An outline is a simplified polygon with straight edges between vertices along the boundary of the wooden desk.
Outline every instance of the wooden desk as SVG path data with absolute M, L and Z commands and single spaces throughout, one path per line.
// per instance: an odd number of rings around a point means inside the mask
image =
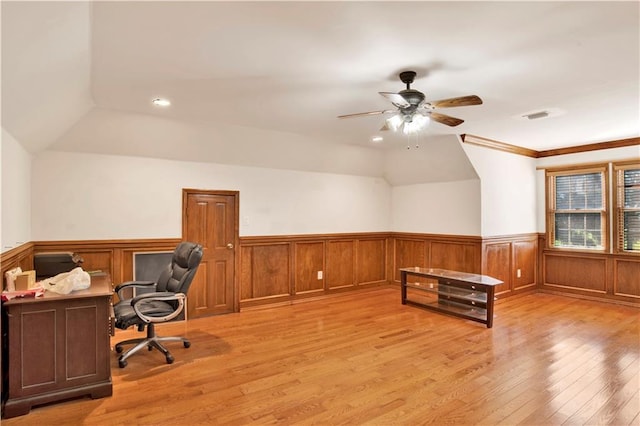
M 403 305 L 408 303 L 436 311 L 483 323 L 488 328 L 492 328 L 493 318 L 495 286 L 504 283 L 490 276 L 432 268 L 411 267 L 413 268 L 401 268 L 401 301 Z M 407 288 L 418 290 L 424 294 L 434 296 L 420 301 L 407 299 Z M 408 281 L 408 276 L 415 277 L 413 281 Z
M 92 276 L 91 288 L 65 295 L 48 292 L 41 298 L 13 299 L 2 304 L 3 349 L 3 417 L 8 418 L 27 414 L 32 406 L 86 395 L 96 398 L 112 395 L 110 364 L 109 322 L 112 291 L 111 280 L 107 275 Z

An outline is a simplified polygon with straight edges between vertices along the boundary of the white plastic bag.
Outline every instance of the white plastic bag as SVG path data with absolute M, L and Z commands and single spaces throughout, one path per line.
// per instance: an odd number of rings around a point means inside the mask
M 55 292 L 61 294 L 68 294 L 74 291 L 86 289 L 90 287 L 90 275 L 80 267 L 76 267 L 71 271 L 59 274 L 51 278 L 46 279 L 40 282 L 41 286 L 46 290 Z

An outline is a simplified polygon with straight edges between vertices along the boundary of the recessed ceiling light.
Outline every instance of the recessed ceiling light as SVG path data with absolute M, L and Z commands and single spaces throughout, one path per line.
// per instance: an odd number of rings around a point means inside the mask
M 171 103 L 169 100 L 161 98 L 156 98 L 152 100 L 152 103 L 157 106 L 166 107 L 171 105 Z
M 374 142 L 379 142 L 383 141 L 383 137 L 381 136 L 375 136 L 371 138 L 371 141 Z

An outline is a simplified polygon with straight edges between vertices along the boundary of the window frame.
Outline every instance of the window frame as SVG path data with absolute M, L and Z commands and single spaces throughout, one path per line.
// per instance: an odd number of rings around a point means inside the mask
M 546 214 L 546 236 L 548 249 L 566 251 L 576 251 L 594 253 L 606 253 L 610 251 L 609 224 L 610 209 L 609 198 L 609 163 L 593 164 L 567 167 L 549 168 L 545 170 Z M 600 213 L 601 242 L 601 246 L 596 248 L 582 247 L 565 247 L 555 246 L 555 232 L 556 234 L 555 222 L 556 214 L 564 212 L 558 212 L 556 208 L 556 177 L 561 176 L 581 175 L 601 172 L 602 178 L 602 186 L 603 210 L 595 210 Z M 585 213 L 593 213 L 594 210 L 585 210 Z
M 624 223 L 622 219 L 623 213 L 628 210 L 624 208 L 623 202 L 624 200 L 624 194 L 620 191 L 624 191 L 624 187 L 620 180 L 623 179 L 623 171 L 633 169 L 640 169 L 640 160 L 630 160 L 612 163 L 613 169 L 613 182 L 612 186 L 613 194 L 613 227 L 614 243 L 613 245 L 615 254 L 624 254 L 640 256 L 640 250 L 625 250 L 623 247 L 623 227 Z

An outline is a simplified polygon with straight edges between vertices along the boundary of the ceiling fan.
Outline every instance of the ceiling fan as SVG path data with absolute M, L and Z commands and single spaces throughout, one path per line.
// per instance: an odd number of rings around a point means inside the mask
M 399 74 L 400 80 L 406 84 L 406 89 L 397 93 L 387 92 L 378 93 L 388 99 L 397 109 L 393 110 L 384 110 L 342 115 L 337 118 L 349 118 L 374 115 L 389 114 L 396 114 L 387 120 L 381 130 L 386 130 L 390 128 L 394 130 L 402 129 L 405 133 L 411 133 L 425 127 L 430 119 L 437 122 L 453 127 L 462 124 L 464 120 L 433 111 L 437 108 L 442 108 L 479 105 L 483 103 L 479 96 L 473 95 L 433 101 L 425 101 L 425 96 L 422 92 L 409 88 L 416 76 L 416 71 L 404 71 Z

